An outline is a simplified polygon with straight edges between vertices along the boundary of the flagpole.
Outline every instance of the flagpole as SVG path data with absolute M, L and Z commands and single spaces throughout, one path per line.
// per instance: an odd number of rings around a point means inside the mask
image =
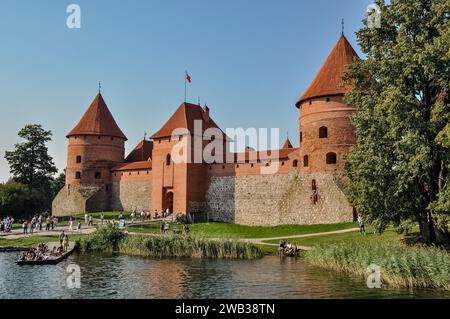
M 185 77 L 184 75 L 185 83 L 185 97 L 184 101 L 186 104 L 187 96 L 187 70 L 185 70 Z

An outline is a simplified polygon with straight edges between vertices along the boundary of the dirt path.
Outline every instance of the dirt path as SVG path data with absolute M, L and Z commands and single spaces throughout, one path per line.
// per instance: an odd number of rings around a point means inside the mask
M 17 239 L 26 237 L 41 236 L 58 236 L 63 230 L 67 235 L 85 234 L 89 234 L 93 233 L 96 229 L 95 227 L 82 227 L 80 231 L 76 230 L 70 231 L 68 230 L 68 226 L 60 226 L 51 231 L 41 230 L 43 231 L 34 231 L 33 233 L 23 234 L 23 229 L 15 229 L 10 233 L 0 234 L 0 238 L 5 239 L 12 239 L 10 240 Z
M 287 236 L 274 237 L 264 238 L 260 238 L 244 239 L 244 241 L 256 244 L 262 245 L 275 246 L 279 246 L 278 244 L 266 243 L 264 241 L 283 240 L 294 239 L 310 237 L 322 236 L 329 235 L 347 233 L 359 231 L 359 228 L 350 228 L 352 229 L 347 229 L 327 232 L 315 233 Z M 298 246 L 300 249 L 305 250 L 309 250 L 312 248 L 308 246 Z

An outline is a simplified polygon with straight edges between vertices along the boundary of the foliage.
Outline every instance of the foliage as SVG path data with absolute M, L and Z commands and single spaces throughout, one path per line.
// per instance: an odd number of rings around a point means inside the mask
M 216 258 L 250 259 L 262 257 L 262 251 L 253 244 L 226 239 L 212 239 L 195 235 L 190 236 L 178 235 L 159 235 L 147 236 L 127 235 L 116 226 L 108 223 L 107 225 L 99 228 L 94 234 L 81 238 L 79 245 L 82 251 L 87 252 L 92 251 L 107 252 L 118 251 L 125 254 L 159 258 L 168 257 Z
M 357 137 L 357 143 L 346 156 L 346 170 L 351 182 L 349 188 L 350 200 L 357 210 L 382 231 L 392 222 L 398 226 L 404 219 L 419 222 L 422 239 L 427 243 L 445 242 L 450 239 L 445 223 L 436 223 L 439 214 L 446 215 L 450 213 L 450 179 L 449 175 L 450 149 L 450 0 L 425 1 L 421 0 L 392 0 L 390 5 L 377 1 L 381 9 L 381 28 L 363 28 L 357 32 L 358 40 L 367 59 L 354 62 L 347 73 L 346 79 L 354 87 L 346 97 L 346 102 L 356 107 L 358 111 L 353 119 Z
M 124 231 L 118 228 L 117 226 L 107 222 L 107 224 L 98 228 L 97 231 L 90 235 L 83 237 L 79 242 L 80 249 L 83 251 L 91 251 L 112 252 L 118 250 L 119 242 L 123 239 L 125 235 Z
M 26 141 L 16 144 L 14 151 L 6 151 L 5 158 L 8 162 L 13 179 L 5 184 L 0 185 L 0 214 L 5 215 L 12 215 L 16 217 L 28 217 L 34 214 L 50 210 L 52 201 L 57 192 L 61 189 L 64 184 L 65 174 L 59 175 L 55 180 L 53 176 L 57 171 L 52 159 L 49 155 L 46 143 L 51 140 L 51 132 L 43 129 L 41 125 L 28 125 L 19 131 L 18 136 Z
M 318 246 L 311 250 L 305 253 L 305 260 L 314 265 L 351 274 L 361 278 L 367 278 L 368 274 L 367 267 L 373 264 L 377 265 L 381 267 L 381 277 L 382 283 L 392 287 L 402 287 L 437 288 L 450 290 L 450 255 L 444 250 L 433 247 L 413 247 L 392 243 L 380 243 L 376 241 L 357 242 L 344 243 L 322 246 Z

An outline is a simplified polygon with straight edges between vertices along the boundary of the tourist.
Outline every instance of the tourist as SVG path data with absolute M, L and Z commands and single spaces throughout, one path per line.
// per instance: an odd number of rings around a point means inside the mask
M 104 216 L 103 212 L 100 216 L 101 224 L 102 226 L 104 223 Z
M 38 219 L 39 231 L 42 231 L 43 218 L 42 215 L 39 215 Z
M 58 224 L 58 220 L 59 222 L 58 217 L 55 216 L 54 219 L 54 227 L 56 228 Z
M 73 231 L 73 221 L 72 217 L 70 217 L 69 224 L 69 231 Z
M 167 221 L 164 225 L 164 233 L 167 234 L 169 232 L 170 228 L 169 222 L 168 224 Z
M 88 221 L 89 219 L 88 224 L 88 226 L 93 226 L 93 219 L 91 215 L 90 214 Z
M 141 211 L 141 218 L 142 222 L 144 222 L 145 216 L 145 215 L 144 211 Z
M 133 224 L 135 220 L 135 214 L 133 211 L 130 216 L 131 216 L 131 223 Z
M 81 233 L 81 229 L 82 225 L 80 221 L 79 221 L 77 226 L 77 230 L 80 234 Z
M 359 214 L 358 213 L 358 217 L 357 220 L 359 225 L 360 233 L 361 234 L 366 234 L 365 227 L 365 225 L 363 217 Z
M 161 234 L 164 233 L 164 225 L 162 221 L 160 224 L 160 230 Z
M 69 238 L 67 234 L 66 234 L 63 241 L 64 251 L 67 251 L 69 246 Z
M 48 216 L 47 215 L 46 222 L 46 231 L 50 231 L 50 226 L 51 226 L 50 222 L 51 218 Z
M 59 237 L 60 245 L 61 246 L 63 245 L 63 241 L 65 236 L 65 234 L 64 230 L 63 230 Z
M 87 213 L 86 213 L 84 217 L 85 222 L 86 226 L 88 223 L 88 217 L 89 217 Z

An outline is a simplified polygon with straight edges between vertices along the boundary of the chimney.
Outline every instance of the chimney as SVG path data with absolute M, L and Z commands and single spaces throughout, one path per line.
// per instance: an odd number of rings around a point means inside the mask
M 205 105 L 203 108 L 203 114 L 202 114 L 204 121 L 208 123 L 210 121 L 209 110 L 208 106 Z

